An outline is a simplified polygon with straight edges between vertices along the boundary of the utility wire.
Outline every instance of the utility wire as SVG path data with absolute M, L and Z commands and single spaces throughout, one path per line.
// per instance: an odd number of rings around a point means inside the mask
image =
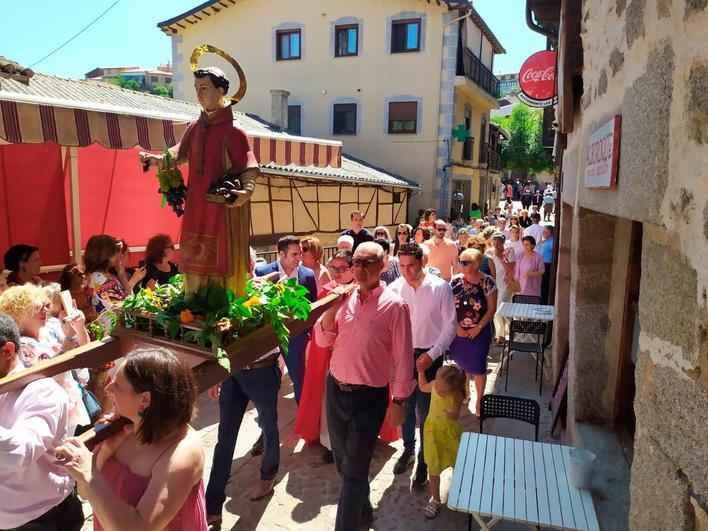
M 85 31 L 95 23 L 107 13 L 122 0 L 117 0 L 87 25 L 65 42 L 45 56 L 28 67 L 31 68 L 40 63 L 64 47 Z

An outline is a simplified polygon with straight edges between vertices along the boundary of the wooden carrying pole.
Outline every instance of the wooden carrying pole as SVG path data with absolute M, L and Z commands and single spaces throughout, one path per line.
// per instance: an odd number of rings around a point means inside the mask
M 164 346 L 194 360 L 196 356 L 203 358 L 192 366 L 199 393 L 203 392 L 224 380 L 229 374 L 216 361 L 208 350 L 188 346 L 128 329 L 118 328 L 113 337 L 100 341 L 95 341 L 67 352 L 55 358 L 43 361 L 25 370 L 0 379 L 0 394 L 17 390 L 37 379 L 54 376 L 70 370 L 86 367 L 97 367 L 116 359 L 128 353 L 131 347 L 139 343 Z M 238 339 L 225 350 L 230 360 L 232 375 L 279 345 L 278 340 L 269 323 Z M 343 295 L 331 294 L 312 304 L 312 309 L 307 321 L 291 319 L 287 324 L 291 337 L 299 334 L 312 327 L 317 319 L 329 308 L 336 304 Z M 121 418 L 111 424 L 85 432 L 79 438 L 90 448 L 121 430 L 124 425 L 128 423 L 127 419 Z

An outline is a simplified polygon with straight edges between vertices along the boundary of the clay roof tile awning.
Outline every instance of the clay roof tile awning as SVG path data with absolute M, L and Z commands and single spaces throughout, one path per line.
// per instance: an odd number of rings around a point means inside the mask
M 35 144 L 52 141 L 64 146 L 86 146 L 96 143 L 111 149 L 130 149 L 137 146 L 150 150 L 162 150 L 177 143 L 188 123 L 199 115 L 200 109 L 196 104 L 124 89 L 112 84 L 35 74 L 28 86 L 14 80 L 4 80 L 0 90 L 0 143 L 24 143 Z M 254 117 L 234 111 L 234 122 L 246 131 L 257 159 L 262 164 L 274 164 L 322 167 L 341 167 L 342 148 L 340 142 L 289 135 Z

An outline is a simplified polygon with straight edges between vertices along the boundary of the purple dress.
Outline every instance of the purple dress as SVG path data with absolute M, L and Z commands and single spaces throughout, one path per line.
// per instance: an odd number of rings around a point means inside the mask
M 458 324 L 464 328 L 468 328 L 473 325 L 479 323 L 488 310 L 487 297 L 496 291 L 496 285 L 494 280 L 490 275 L 483 274 L 482 280 L 478 283 L 471 284 L 465 280 L 463 276 L 458 276 L 452 279 L 451 284 L 456 307 Z M 450 358 L 467 372 L 474 375 L 486 374 L 487 366 L 487 357 L 489 352 L 492 336 L 492 326 L 491 321 L 476 337 L 472 339 L 455 336 L 449 348 Z M 495 312 L 495 308 L 489 310 Z

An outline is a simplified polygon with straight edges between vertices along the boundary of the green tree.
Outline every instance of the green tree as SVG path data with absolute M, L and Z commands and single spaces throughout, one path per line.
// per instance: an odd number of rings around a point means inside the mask
M 109 83 L 114 84 L 126 89 L 138 91 L 142 88 L 140 84 L 135 80 L 131 79 L 127 79 L 123 75 L 113 78 L 107 78 L 105 81 Z
M 542 145 L 543 109 L 532 109 L 522 104 L 514 107 L 510 116 L 504 117 L 495 117 L 491 120 L 506 130 L 510 135 L 510 139 L 503 145 L 501 158 L 503 169 L 522 172 L 524 175 L 553 170 L 554 164 Z
M 171 98 L 173 98 L 173 87 L 171 83 L 165 85 L 163 84 L 157 84 L 152 87 L 151 93 L 160 96 Z

